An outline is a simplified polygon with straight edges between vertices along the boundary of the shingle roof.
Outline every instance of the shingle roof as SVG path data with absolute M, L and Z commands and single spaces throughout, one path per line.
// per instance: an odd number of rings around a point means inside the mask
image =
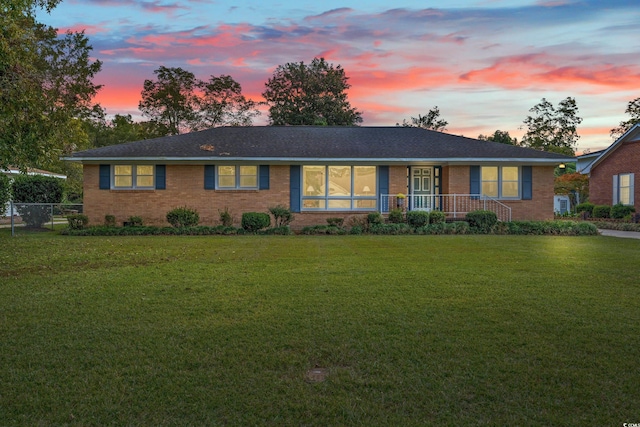
M 284 161 L 324 160 L 407 161 L 501 161 L 508 160 L 531 161 L 549 163 L 567 161 L 573 158 L 562 155 L 487 141 L 483 141 L 424 129 L 404 127 L 328 127 L 302 126 L 266 126 L 262 127 L 220 127 L 192 133 L 140 141 L 98 148 L 75 153 L 65 159 L 78 161 L 123 160 L 166 160 L 213 161 L 223 159 L 232 159 Z

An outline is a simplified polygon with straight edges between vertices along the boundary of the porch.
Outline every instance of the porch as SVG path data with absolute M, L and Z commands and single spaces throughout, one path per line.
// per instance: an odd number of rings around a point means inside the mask
M 393 209 L 400 208 L 404 210 L 416 210 L 429 211 L 434 210 L 444 212 L 449 218 L 464 218 L 468 212 L 479 210 L 486 210 L 495 212 L 499 221 L 506 222 L 511 221 L 511 208 L 498 200 L 490 197 L 477 194 L 442 194 L 438 195 L 424 194 L 407 194 L 404 198 L 400 197 L 396 194 L 381 194 L 379 202 L 380 212 L 384 214 L 388 213 Z

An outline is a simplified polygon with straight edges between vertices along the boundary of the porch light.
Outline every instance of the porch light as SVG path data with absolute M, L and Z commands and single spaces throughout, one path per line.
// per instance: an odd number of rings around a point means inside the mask
M 561 169 L 565 169 L 566 168 L 566 164 L 562 163 L 559 165 L 560 170 Z

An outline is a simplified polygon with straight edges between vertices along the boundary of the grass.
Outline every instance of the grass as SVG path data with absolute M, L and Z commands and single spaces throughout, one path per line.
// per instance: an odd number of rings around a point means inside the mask
M 9 425 L 448 425 L 618 425 L 639 420 L 640 348 L 640 240 L 597 237 L 437 236 L 393 236 L 67 237 L 45 233 L 25 234 L 13 239 L 0 229 L 0 425 Z M 308 375 L 312 368 L 321 369 L 325 379 Z

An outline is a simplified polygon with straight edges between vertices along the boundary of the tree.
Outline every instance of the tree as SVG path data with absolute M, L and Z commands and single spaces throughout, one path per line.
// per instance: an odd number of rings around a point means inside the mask
M 218 77 L 212 75 L 208 81 L 202 81 L 196 78 L 194 74 L 181 68 L 169 68 L 162 66 L 153 72 L 157 75 L 157 81 L 145 80 L 142 92 L 142 99 L 139 104 L 139 110 L 151 120 L 144 126 L 149 134 L 173 135 L 218 126 L 247 126 L 252 124 L 253 118 L 260 114 L 254 101 L 248 100 L 241 94 L 241 85 L 235 81 L 232 77 L 225 75 Z
M 328 64 L 324 58 L 314 58 L 310 64 L 298 63 L 289 63 L 278 66 L 273 75 L 265 85 L 266 89 L 263 95 L 269 107 L 269 120 L 272 125 L 310 125 L 351 126 L 362 122 L 361 113 L 351 106 L 347 99 L 346 91 L 350 86 L 344 70 L 338 65 Z
M 486 135 L 479 135 L 477 139 L 481 140 L 497 142 L 509 145 L 518 145 L 517 138 L 512 138 L 507 131 L 496 130 L 492 135 L 484 136 Z
M 619 127 L 613 128 L 610 132 L 611 137 L 616 140 L 630 129 L 633 125 L 640 123 L 640 98 L 636 98 L 628 103 L 625 113 L 631 116 L 628 120 L 620 122 Z
M 100 61 L 91 62 L 89 54 L 92 49 L 83 33 L 68 32 L 59 37 L 56 29 L 36 22 L 35 11 L 40 8 L 50 11 L 58 4 L 59 0 L 18 0 L 9 2 L 4 1 L 0 6 L 2 21 L 0 28 L 0 167 L 14 165 L 25 171 L 28 167 L 48 167 L 56 162 L 59 157 L 72 147 L 65 145 L 68 134 L 73 127 L 75 118 L 89 116 L 95 108 L 90 102 L 101 87 L 92 83 L 92 79 L 102 66 Z
M 448 122 L 439 118 L 440 116 L 440 112 L 439 108 L 435 105 L 424 117 L 419 114 L 417 118 L 412 117 L 410 122 L 403 120 L 402 127 L 418 127 L 423 129 L 427 129 L 441 132 L 445 131 L 448 124 Z
M 568 195 L 573 206 L 587 201 L 589 196 L 589 179 L 588 175 L 572 172 L 574 173 L 566 173 L 555 178 L 554 185 L 554 194 Z
M 203 126 L 207 128 L 224 125 L 233 126 L 247 126 L 252 124 L 253 118 L 261 114 L 257 109 L 257 103 L 251 100 L 246 99 L 242 94 L 241 85 L 228 75 L 222 75 L 218 77 L 211 75 L 209 82 L 201 82 L 200 86 L 203 92 L 200 104 Z
M 143 89 L 141 93 L 142 99 L 139 103 L 139 109 L 145 117 L 149 117 L 151 121 L 167 129 L 167 135 L 173 135 L 198 130 L 200 125 L 199 106 L 199 100 L 195 93 L 199 83 L 194 74 L 181 68 L 169 68 L 161 66 L 153 72 L 157 75 L 157 80 L 144 80 Z
M 535 114 L 534 116 L 529 116 L 523 121 L 527 127 L 527 133 L 523 136 L 521 144 L 524 146 L 544 151 L 554 152 L 571 156 L 575 155 L 575 146 L 579 137 L 577 133 L 577 126 L 582 122 L 582 118 L 578 117 L 578 108 L 574 98 L 568 97 L 559 103 L 557 109 L 549 102 L 544 98 L 529 111 Z

